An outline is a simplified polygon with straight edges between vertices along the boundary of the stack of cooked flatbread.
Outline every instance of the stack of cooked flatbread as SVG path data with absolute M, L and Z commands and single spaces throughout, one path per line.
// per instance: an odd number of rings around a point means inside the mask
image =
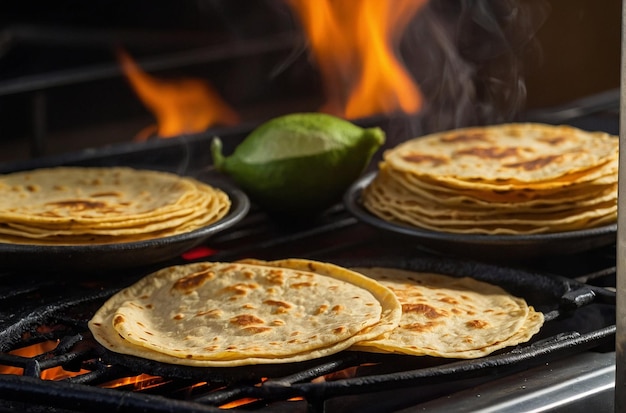
M 189 232 L 217 221 L 228 213 L 231 203 L 229 197 L 222 190 L 188 177 L 183 177 L 170 173 L 121 167 L 56 167 L 0 175 L 0 242 L 20 244 L 71 245 L 131 242 L 164 237 Z
M 616 222 L 617 212 L 618 138 L 602 132 L 589 132 L 567 126 L 555 126 L 527 123 L 519 123 L 452 130 L 409 140 L 385 152 L 378 174 L 364 190 L 362 196 L 363 205 L 372 213 L 385 220 L 441 232 L 476 234 L 534 234 L 586 229 Z
M 474 358 L 484 356 L 496 350 L 528 341 L 542 326 L 544 318 L 522 299 L 511 295 L 499 287 L 472 279 L 435 274 L 426 274 L 390 268 L 361 268 L 352 270 L 332 264 L 302 259 L 288 259 L 273 261 L 246 259 L 234 263 L 220 262 L 196 263 L 165 268 L 149 275 L 111 297 L 96 313 L 88 325 L 95 339 L 111 351 L 178 365 L 217 367 L 298 362 L 330 355 L 346 349 L 373 352 L 385 352 L 453 358 Z

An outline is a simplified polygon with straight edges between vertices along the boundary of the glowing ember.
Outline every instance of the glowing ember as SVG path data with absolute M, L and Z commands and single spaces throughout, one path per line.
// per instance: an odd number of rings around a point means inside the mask
M 378 363 L 364 363 L 358 366 L 354 366 L 343 369 L 336 372 L 330 373 L 313 379 L 312 382 L 315 383 L 327 382 L 346 379 L 350 379 L 358 376 L 358 374 L 360 367 L 373 366 Z
M 250 398 L 243 398 L 235 401 L 224 404 L 220 406 L 218 406 L 222 409 L 232 409 L 238 407 L 244 406 L 248 404 L 253 403 L 259 400 L 260 399 Z
M 225 409 L 233 409 L 239 407 L 245 406 L 259 401 L 261 399 L 251 398 L 242 398 L 237 400 L 218 406 L 220 407 L 218 408 Z M 296 401 L 304 400 L 304 398 L 300 397 L 293 397 L 295 398 L 290 398 L 286 400 L 291 402 Z
M 145 73 L 126 52 L 119 51 L 118 56 L 122 69 L 139 97 L 154 114 L 157 119 L 156 133 L 161 137 L 172 137 L 187 133 L 196 133 L 201 132 L 214 125 L 236 125 L 239 121 L 239 116 L 219 95 L 207 82 L 197 79 L 174 79 L 170 80 L 158 79 Z
M 10 351 L 9 354 L 27 358 L 32 358 L 54 350 L 58 344 L 58 341 L 47 341 L 44 342 L 17 349 Z M 79 372 L 67 371 L 61 367 L 54 367 L 42 371 L 40 378 L 44 380 L 59 380 L 87 373 L 90 371 L 82 369 Z M 8 366 L 0 365 L 0 374 L 17 375 L 23 375 L 23 369 L 19 367 Z
M 256 398 L 244 397 L 219 406 L 222 409 L 231 409 L 248 405 L 261 400 Z M 260 387 L 265 382 L 269 379 L 264 376 L 259 383 L 255 384 L 256 387 Z M 293 397 L 286 400 L 289 401 L 296 401 L 303 400 L 303 397 Z
M 183 259 L 188 260 L 192 260 L 204 258 L 214 255 L 217 251 L 213 249 L 206 246 L 200 246 L 192 249 L 182 254 Z
M 422 93 L 398 58 L 395 50 L 402 33 L 417 12 L 428 0 L 321 0 L 317 1 L 303 0 L 286 0 L 300 17 L 316 62 L 319 67 L 326 87 L 327 103 L 321 110 L 342 117 L 353 119 L 383 113 L 403 112 L 409 114 L 418 113 L 422 107 Z
M 146 374 L 140 374 L 140 375 L 128 377 L 107 382 L 100 385 L 100 387 L 107 388 L 114 388 L 127 387 L 133 390 L 142 390 L 157 387 L 169 382 L 159 376 L 155 376 Z

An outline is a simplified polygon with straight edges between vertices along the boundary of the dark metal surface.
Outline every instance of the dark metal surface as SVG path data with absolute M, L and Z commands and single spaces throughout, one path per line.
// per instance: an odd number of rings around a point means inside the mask
M 616 284 L 615 283 L 617 297 L 616 310 L 618 318 L 616 324 L 617 328 L 616 337 L 616 373 L 615 396 L 615 407 L 617 412 L 626 411 L 626 160 L 623 147 L 626 143 L 626 0 L 622 0 L 621 33 L 621 50 L 620 71 L 621 75 L 620 90 L 620 105 L 619 118 L 620 146 L 621 150 L 619 159 L 618 180 L 618 223 L 617 246 L 617 260 L 616 265 L 617 269 Z
M 377 232 L 349 217 L 346 212 L 339 208 L 313 226 L 294 231 L 270 222 L 257 210 L 229 231 L 212 238 L 208 244 L 218 252 L 205 260 L 229 260 L 245 257 L 269 259 L 293 256 L 326 260 L 344 265 L 380 265 L 469 276 L 500 285 L 512 292 L 524 297 L 546 315 L 547 321 L 541 332 L 529 343 L 500 351 L 478 360 L 449 360 L 425 357 L 345 352 L 327 358 L 294 364 L 225 369 L 179 367 L 115 354 L 103 349 L 91 338 L 86 323 L 96 309 L 112 294 L 142 277 L 149 269 L 107 274 L 105 278 L 94 275 L 78 284 L 69 277 L 24 271 L 5 274 L 0 292 L 0 307 L 5 309 L 0 336 L 0 364 L 23 366 L 30 378 L 0 377 L 0 393 L 2 400 L 21 401 L 37 393 L 49 404 L 53 398 L 60 408 L 80 399 L 84 411 L 98 411 L 91 407 L 107 394 L 127 394 L 125 390 L 112 391 L 99 388 L 99 384 L 108 380 L 146 373 L 165 377 L 176 388 L 183 388 L 199 381 L 211 382 L 210 387 L 184 399 L 189 403 L 171 402 L 179 412 L 206 411 L 207 406 L 215 406 L 244 397 L 260 398 L 269 406 L 292 397 L 304 397 L 313 411 L 340 411 L 322 407 L 338 398 L 367 397 L 383 392 L 421 389 L 419 401 L 413 396 L 395 400 L 393 409 L 382 406 L 378 411 L 391 411 L 414 402 L 425 402 L 452 390 L 500 379 L 520 371 L 591 350 L 611 347 L 614 335 L 614 294 L 604 288 L 586 285 L 568 277 L 483 263 L 432 256 L 398 242 L 382 244 Z M 45 339 L 59 339 L 63 344 L 56 350 L 33 359 L 7 355 L 8 350 Z M 62 381 L 67 383 L 48 386 L 48 381 L 36 379 L 42 371 L 56 365 L 86 368 L 91 372 Z M 163 410 L 172 396 L 165 391 L 124 398 L 119 411 L 133 410 L 143 400 L 151 400 Z M 310 381 L 325 374 L 342 371 L 347 368 L 355 369 L 356 376 L 330 381 Z M 56 326 L 52 333 L 39 333 L 41 326 Z M 41 298 L 24 303 L 25 296 Z M 177 258 L 172 264 L 188 262 Z M 18 273 L 22 280 L 13 279 Z
M 559 412 L 580 413 L 592 411 L 596 413 L 611 413 L 620 410 L 614 410 L 615 360 L 615 353 L 584 353 L 578 356 L 545 364 L 510 376 L 493 383 L 478 386 L 404 410 L 400 413 L 419 411 L 433 413 L 446 413 L 450 412 L 461 413 L 468 412 L 497 413 L 501 412 L 518 413 L 535 411 L 555 413 Z
M 138 64 L 146 71 L 155 71 L 201 64 L 218 62 L 228 59 L 247 57 L 277 51 L 284 51 L 293 48 L 303 41 L 298 33 L 287 33 L 268 36 L 258 39 L 249 39 L 245 41 L 234 42 L 227 45 L 214 45 L 197 48 L 139 60 Z M 105 79 L 122 77 L 123 73 L 119 65 L 116 61 L 111 60 L 110 62 L 93 64 L 77 68 L 61 69 L 54 72 L 24 76 L 12 79 L 0 81 L 0 96 L 40 91 L 57 87 L 93 82 Z M 79 38 L 80 34 L 72 32 L 73 39 Z M 149 41 L 154 42 L 158 40 L 153 34 Z M 88 32 L 92 35 L 98 33 Z M 171 39 L 171 34 L 166 35 Z

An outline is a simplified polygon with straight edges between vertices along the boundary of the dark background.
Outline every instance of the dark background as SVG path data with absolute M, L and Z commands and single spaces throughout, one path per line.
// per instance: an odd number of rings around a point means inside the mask
M 149 1 L 62 0 L 45 2 L 39 1 L 3 2 L 0 6 L 0 163 L 33 156 L 33 135 L 45 136 L 44 154 L 60 153 L 89 147 L 129 141 L 146 126 L 155 122 L 151 113 L 143 106 L 119 71 L 114 50 L 122 46 L 153 75 L 166 78 L 195 77 L 207 79 L 250 125 L 279 114 L 303 110 L 317 110 L 323 101 L 321 81 L 308 53 L 297 20 L 282 0 L 215 0 Z M 621 0 L 558 0 L 431 0 L 428 9 L 418 16 L 400 44 L 400 53 L 430 101 L 426 130 L 515 120 L 522 111 L 553 107 L 619 87 Z M 442 67 L 464 75 L 447 79 L 441 77 Z M 444 52 L 454 50 L 454 57 Z

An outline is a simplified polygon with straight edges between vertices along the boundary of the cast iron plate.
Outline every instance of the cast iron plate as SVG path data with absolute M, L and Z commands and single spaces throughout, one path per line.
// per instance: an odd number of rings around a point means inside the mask
M 462 360 L 458 363 L 449 364 L 458 360 L 454 359 L 345 351 L 325 357 L 296 363 L 265 364 L 231 367 L 199 367 L 169 364 L 113 352 L 98 345 L 100 356 L 105 363 L 124 366 L 136 373 L 146 373 L 159 376 L 224 383 L 235 382 L 241 380 L 259 380 L 263 377 L 275 378 L 301 374 L 309 379 L 306 368 L 322 374 L 328 364 L 330 371 L 364 363 L 383 363 L 380 367 L 385 374 L 363 379 L 367 381 L 398 384 L 400 378 L 425 375 L 428 382 L 439 376 L 436 369 L 449 365 L 455 380 L 465 373 L 465 369 L 473 371 L 488 367 L 512 365 L 523 361 L 524 367 L 544 363 L 546 359 L 534 353 L 546 353 L 548 358 L 554 349 L 561 348 L 563 352 L 576 349 L 596 340 L 612 340 L 611 330 L 603 331 L 615 323 L 615 293 L 590 286 L 568 278 L 467 260 L 439 257 L 418 257 L 378 256 L 368 258 L 352 258 L 321 260 L 347 267 L 381 267 L 396 268 L 419 272 L 432 272 L 457 277 L 469 277 L 501 287 L 513 295 L 523 298 L 538 311 L 543 312 L 547 319 L 540 331 L 529 342 L 499 350 L 491 355 L 478 359 Z M 359 377 L 342 381 L 346 383 L 359 383 Z M 322 382 L 311 385 L 323 388 L 330 384 Z M 340 363 L 341 367 L 332 367 L 332 363 Z
M 467 258 L 484 258 L 500 261 L 509 261 L 532 258 L 572 254 L 590 250 L 611 244 L 616 241 L 617 224 L 613 224 L 589 229 L 545 234 L 517 235 L 502 235 L 456 234 L 432 231 L 398 223 L 388 222 L 377 217 L 364 208 L 361 202 L 361 192 L 372 180 L 378 172 L 371 172 L 358 180 L 349 188 L 344 197 L 344 203 L 349 212 L 360 220 L 381 230 L 385 233 L 396 238 L 405 239 L 421 248 L 440 253 L 451 254 Z
M 250 207 L 249 199 L 242 191 L 225 182 L 208 182 L 209 184 L 226 192 L 231 200 L 231 208 L 227 215 L 217 222 L 190 232 L 166 237 L 135 242 L 114 244 L 70 245 L 53 246 L 45 245 L 28 245 L 0 243 L 0 269 L 10 269 L 51 271 L 98 272 L 116 269 L 128 269 L 147 266 L 160 263 L 174 258 L 205 241 L 211 236 L 232 226 L 245 217 Z

